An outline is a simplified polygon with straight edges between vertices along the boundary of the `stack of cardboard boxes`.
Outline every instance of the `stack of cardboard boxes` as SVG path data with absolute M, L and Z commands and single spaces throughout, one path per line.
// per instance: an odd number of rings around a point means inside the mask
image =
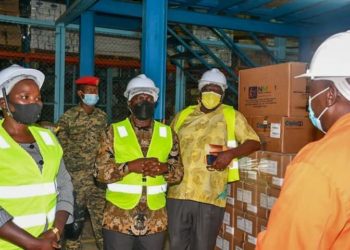
M 239 102 L 239 111 L 247 118 L 248 122 L 259 135 L 262 145 L 262 150 L 240 159 L 240 181 L 233 183 L 229 186 L 229 204 L 226 208 L 225 219 L 217 243 L 217 249 L 230 250 L 255 249 L 258 233 L 266 229 L 267 223 L 271 209 L 278 197 L 282 186 L 287 167 L 299 150 L 308 143 L 314 140 L 316 132 L 308 118 L 307 107 L 306 79 L 295 79 L 294 77 L 305 72 L 307 64 L 294 62 L 249 69 L 240 71 Z
M 5 46 L 9 46 L 12 48 L 20 48 L 22 43 L 22 37 L 21 30 L 19 25 L 13 24 L 0 23 L 0 47 Z M 15 16 L 19 16 L 19 0 L 1 0 L 0 3 L 0 14 L 5 15 Z

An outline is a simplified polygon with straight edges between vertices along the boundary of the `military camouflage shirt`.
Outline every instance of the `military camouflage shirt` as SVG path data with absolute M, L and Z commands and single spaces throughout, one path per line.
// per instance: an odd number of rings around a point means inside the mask
M 155 233 L 165 231 L 167 227 L 167 216 L 166 209 L 164 208 L 157 210 L 150 210 L 147 205 L 147 199 L 145 191 L 144 191 L 139 203 L 135 208 L 128 210 L 121 209 L 107 201 L 104 213 L 103 227 L 109 230 L 117 231 L 123 233 L 133 235 L 146 235 Z M 113 183 L 120 180 L 129 173 L 127 164 L 123 163 L 119 164 L 115 162 L 113 140 L 114 139 L 112 125 L 103 135 L 101 139 L 101 146 L 99 150 L 95 165 L 95 176 L 98 181 L 106 183 Z M 180 152 L 178 140 L 174 132 L 173 133 L 173 146 L 168 158 L 168 164 L 169 172 L 163 176 L 169 184 L 179 183 L 182 179 L 183 175 L 183 168 L 179 152 Z M 134 130 L 144 155 L 146 155 L 151 141 L 153 126 L 146 129 L 140 129 L 133 125 Z
M 64 160 L 68 171 L 72 172 L 87 169 L 93 169 L 93 164 L 94 164 L 99 144 L 101 134 L 107 128 L 107 118 L 106 113 L 96 107 L 91 114 L 87 114 L 79 104 L 65 112 L 59 120 L 58 123 L 59 128 L 58 137 L 63 148 L 64 154 Z

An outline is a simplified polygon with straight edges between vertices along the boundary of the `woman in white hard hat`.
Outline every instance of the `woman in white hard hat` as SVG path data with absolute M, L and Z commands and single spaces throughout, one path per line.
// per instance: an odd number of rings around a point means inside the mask
M 71 180 L 62 161 L 62 150 L 55 136 L 48 130 L 33 124 L 39 119 L 43 104 L 41 100 L 40 90 L 45 78 L 42 72 L 34 69 L 26 69 L 16 64 L 0 71 L 0 106 L 5 118 L 0 121 L 0 250 L 7 250 L 23 249 L 47 250 L 59 248 L 60 235 L 69 216 L 73 211 L 73 200 Z

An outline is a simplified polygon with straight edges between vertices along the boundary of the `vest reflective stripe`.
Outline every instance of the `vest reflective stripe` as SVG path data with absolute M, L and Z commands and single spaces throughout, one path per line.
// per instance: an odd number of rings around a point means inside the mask
M 26 198 L 34 196 L 39 196 L 58 193 L 57 192 L 56 186 L 54 182 L 50 182 L 52 183 L 34 184 L 30 185 L 12 186 L 0 186 L 0 199 L 9 199 Z
M 157 210 L 165 206 L 166 181 L 162 175 L 154 177 L 146 177 L 146 181 L 143 181 L 143 174 L 129 173 L 121 180 L 113 184 L 109 184 L 106 194 L 106 199 L 115 205 L 126 210 L 131 209 L 138 204 L 142 194 L 143 185 L 147 187 L 147 205 L 152 210 Z M 113 125 L 114 139 L 115 161 L 118 163 L 123 163 L 144 157 L 136 135 L 128 118 Z M 155 157 L 161 162 L 167 162 L 168 157 L 172 147 L 172 133 L 170 127 L 155 121 L 154 122 L 152 138 L 147 153 L 147 157 Z
M 109 184 L 107 185 L 109 190 L 115 192 L 120 192 L 134 194 L 141 194 L 142 192 L 142 186 L 138 185 L 132 185 L 124 184 L 112 183 L 114 184 Z
M 33 227 L 38 226 L 45 226 L 46 224 L 46 222 L 52 223 L 54 220 L 55 219 L 56 207 L 54 207 L 54 208 L 50 210 L 48 214 L 43 213 L 37 214 L 33 214 L 21 216 L 17 216 L 13 218 L 13 222 L 18 226 L 24 229 Z
M 227 146 L 233 148 L 238 147 L 237 142 L 235 139 L 235 110 L 230 106 L 223 104 L 222 103 L 223 112 L 226 123 L 227 133 Z M 194 105 L 186 108 L 187 109 L 182 110 L 177 119 L 176 124 L 174 124 L 174 129 L 177 134 L 179 130 L 189 115 L 194 112 L 194 110 L 198 106 Z M 228 182 L 231 182 L 239 180 L 238 159 L 236 158 L 232 160 L 232 161 L 228 167 Z
M 167 184 L 162 184 L 164 185 L 152 186 L 147 187 L 147 194 L 152 195 L 161 193 L 165 193 L 167 190 Z
M 108 184 L 108 189 L 114 192 L 120 192 L 134 194 L 141 194 L 142 192 L 142 186 L 138 185 L 134 185 L 122 184 L 112 183 L 114 184 Z M 147 194 L 153 195 L 151 194 L 157 194 L 166 192 L 167 188 L 167 184 L 163 184 L 165 185 L 151 186 L 147 187 Z

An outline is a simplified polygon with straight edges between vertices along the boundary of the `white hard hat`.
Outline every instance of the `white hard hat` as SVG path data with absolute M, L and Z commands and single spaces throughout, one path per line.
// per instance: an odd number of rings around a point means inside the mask
M 221 71 L 216 68 L 214 68 L 209 70 L 204 73 L 199 81 L 198 88 L 201 92 L 201 90 L 204 86 L 209 84 L 213 84 L 217 85 L 221 87 L 224 92 L 226 88 L 227 90 L 227 81 L 225 76 Z
M 144 93 L 153 96 L 155 102 L 157 101 L 158 97 L 159 90 L 155 85 L 153 81 L 145 75 L 141 74 L 130 80 L 124 93 L 124 95 L 129 101 L 133 98 L 132 97 L 138 94 Z
M 35 81 L 39 88 L 40 89 L 43 83 L 45 78 L 44 74 L 40 71 L 35 69 L 21 67 L 21 66 L 14 64 L 13 65 L 0 71 L 0 97 L 3 97 L 2 88 L 5 88 L 7 94 L 9 94 L 15 84 L 22 80 L 27 79 L 31 79 Z
M 312 79 L 318 78 L 333 77 L 350 77 L 350 31 L 339 33 L 334 35 L 325 40 L 318 48 L 315 53 L 311 61 L 310 66 L 306 73 L 301 75 L 297 76 L 297 78 L 302 77 L 309 77 Z

